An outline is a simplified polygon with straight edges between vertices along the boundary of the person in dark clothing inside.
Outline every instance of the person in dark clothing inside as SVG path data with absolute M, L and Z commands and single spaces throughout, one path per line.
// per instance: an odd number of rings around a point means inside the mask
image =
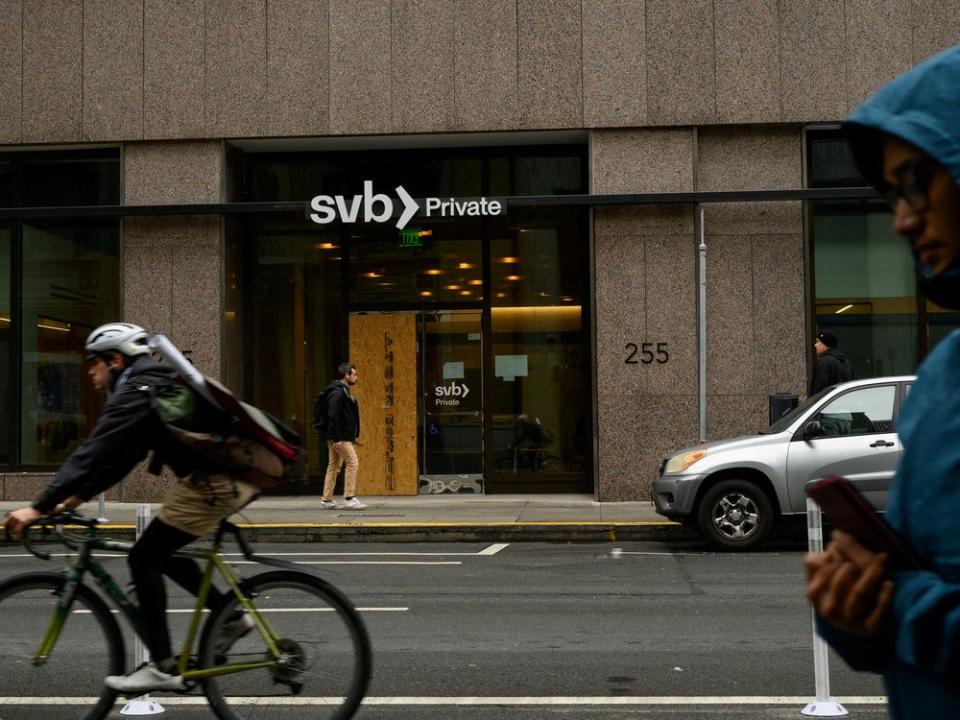
M 164 573 L 196 596 L 202 582 L 202 571 L 193 559 L 172 557 L 176 551 L 215 528 L 220 520 L 252 501 L 259 493 L 258 486 L 223 472 L 214 472 L 198 464 L 198 460 L 172 439 L 150 404 L 144 384 L 168 382 L 176 372 L 172 367 L 155 362 L 150 356 L 145 329 L 129 323 L 110 323 L 94 330 L 85 343 L 88 365 L 87 373 L 96 390 L 107 392 L 108 398 L 90 437 L 72 454 L 32 504 L 9 513 L 5 525 L 13 533 L 48 514 L 70 511 L 123 479 L 152 449 L 151 471 L 159 472 L 164 463 L 183 479 L 170 487 L 160 512 L 133 547 L 128 559 L 145 629 L 145 640 L 153 660 L 125 676 L 107 676 L 105 685 L 130 696 L 157 690 L 185 690 L 183 678 L 177 674 L 166 616 L 167 600 L 163 577 Z M 237 611 L 218 641 L 218 647 L 226 648 L 253 628 L 253 620 Z M 224 595 L 211 586 L 206 606 L 216 608 Z
M 836 348 L 840 341 L 835 334 L 829 331 L 821 331 L 816 338 L 815 349 L 818 356 L 810 383 L 809 395 L 812 396 L 826 387 L 855 379 L 849 359 Z

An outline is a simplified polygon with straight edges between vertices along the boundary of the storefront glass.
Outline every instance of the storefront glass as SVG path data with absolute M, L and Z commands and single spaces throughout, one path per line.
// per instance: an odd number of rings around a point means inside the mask
M 586 210 L 551 206 L 543 209 L 512 209 L 503 217 L 414 217 L 402 232 L 391 223 L 335 222 L 321 227 L 304 218 L 258 219 L 235 228 L 245 241 L 234 244 L 243 256 L 243 319 L 233 336 L 243 336 L 243 374 L 248 397 L 306 434 L 313 485 L 318 486 L 326 457 L 307 421 L 313 397 L 331 380 L 337 363 L 365 352 L 372 360 L 383 356 L 384 338 L 352 336 L 367 327 L 388 335 L 393 359 L 412 357 L 418 398 L 412 427 L 420 492 L 592 491 L 589 341 L 586 331 L 590 252 Z M 354 196 L 370 180 L 377 192 L 401 185 L 414 197 L 465 197 L 585 193 L 585 150 L 580 145 L 530 148 L 444 149 L 350 153 L 250 154 L 244 157 L 244 199 L 253 201 L 308 200 L 318 194 Z M 368 473 L 396 467 L 384 491 L 406 484 L 407 457 L 378 433 L 368 451 Z M 404 377 L 395 383 L 372 368 L 360 368 L 361 383 L 377 383 L 377 411 L 399 397 Z M 396 321 L 364 322 L 359 316 L 388 312 Z M 409 346 L 403 315 L 411 319 Z
M 12 233 L 9 225 L 0 225 L 0 464 L 8 464 L 10 460 L 11 439 L 13 435 L 12 413 L 13 385 L 15 378 L 13 371 L 12 321 L 11 302 L 12 295 L 11 278 L 11 265 Z
M 840 349 L 851 359 L 856 377 L 860 378 L 912 373 L 937 342 L 960 325 L 960 316 L 929 303 L 918 294 L 915 267 L 907 241 L 893 232 L 891 210 L 883 200 L 823 200 L 810 202 L 816 328 L 830 330 L 840 338 Z M 866 182 L 858 173 L 846 142 L 836 131 L 825 131 L 808 134 L 810 186 L 815 187 L 866 187 Z
M 119 221 L 69 219 L 70 210 L 52 212 L 57 219 L 16 219 L 0 226 L 0 443 L 0 463 L 10 466 L 45 466 L 59 464 L 89 435 L 103 402 L 86 380 L 83 344 L 90 331 L 99 324 L 119 318 Z M 112 150 L 8 154 L 0 162 L 0 205 L 7 208 L 84 206 L 119 203 L 119 152 Z
M 99 414 L 102 399 L 85 377 L 83 344 L 90 332 L 99 325 L 118 318 L 118 241 L 116 224 L 40 223 L 35 221 L 22 226 L 23 250 L 21 348 L 21 391 L 24 399 L 21 418 L 21 463 L 34 465 L 62 463 L 91 430 Z

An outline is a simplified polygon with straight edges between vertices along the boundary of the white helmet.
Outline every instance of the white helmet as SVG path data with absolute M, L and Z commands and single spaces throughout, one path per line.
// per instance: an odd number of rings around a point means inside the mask
M 86 340 L 85 347 L 89 358 L 95 357 L 107 352 L 117 352 L 129 357 L 146 354 L 150 352 L 147 342 L 148 334 L 144 328 L 134 324 L 117 322 L 105 324 L 95 329 Z

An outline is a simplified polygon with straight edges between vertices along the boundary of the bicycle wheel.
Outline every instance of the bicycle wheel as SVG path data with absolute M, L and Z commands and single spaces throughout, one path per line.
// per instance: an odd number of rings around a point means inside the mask
M 44 638 L 66 580 L 65 576 L 53 573 L 31 573 L 13 577 L 0 583 L 0 618 L 3 622 L 0 637 L 0 716 L 5 720 L 42 717 L 46 720 L 98 720 L 106 716 L 114 704 L 117 694 L 103 685 L 104 677 L 124 672 L 124 647 L 121 632 L 107 605 L 95 592 L 83 585 L 78 586 L 73 606 L 56 643 L 46 662 L 38 667 L 31 663 Z
M 355 713 L 366 691 L 371 672 L 371 653 L 368 635 L 361 619 L 345 596 L 330 584 L 312 575 L 294 571 L 280 571 L 261 574 L 243 582 L 241 586 L 279 638 L 278 646 L 287 662 L 283 667 L 262 668 L 211 678 L 203 683 L 204 691 L 213 710 L 221 720 L 253 720 L 282 717 L 286 720 L 304 719 L 347 720 Z M 211 615 L 204 628 L 199 647 L 199 666 L 205 668 L 226 664 L 261 661 L 271 657 L 264 639 L 255 628 L 227 648 L 223 648 L 224 627 L 238 618 L 240 605 L 232 594 Z

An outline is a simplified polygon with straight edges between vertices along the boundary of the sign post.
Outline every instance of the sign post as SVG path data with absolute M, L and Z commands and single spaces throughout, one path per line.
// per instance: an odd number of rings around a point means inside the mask
M 815 699 L 806 705 L 801 711 L 802 715 L 817 717 L 833 717 L 846 716 L 848 713 L 840 703 L 833 700 L 830 696 L 828 648 L 826 642 L 817 634 L 815 613 L 813 612 L 813 623 L 812 642 L 814 657 L 815 685 Z M 822 518 L 820 508 L 813 499 L 807 497 L 808 539 L 808 546 L 811 553 L 819 553 L 823 551 Z
M 137 716 L 161 714 L 165 712 L 164 708 L 156 701 L 150 698 L 149 694 L 144 694 L 128 701 L 120 711 L 120 715 L 131 716 Z M 146 503 L 137 503 L 136 508 L 136 537 L 139 541 L 150 520 L 150 505 Z M 134 659 L 135 667 L 138 667 L 147 660 L 148 654 L 139 635 L 135 635 L 134 644 Z

